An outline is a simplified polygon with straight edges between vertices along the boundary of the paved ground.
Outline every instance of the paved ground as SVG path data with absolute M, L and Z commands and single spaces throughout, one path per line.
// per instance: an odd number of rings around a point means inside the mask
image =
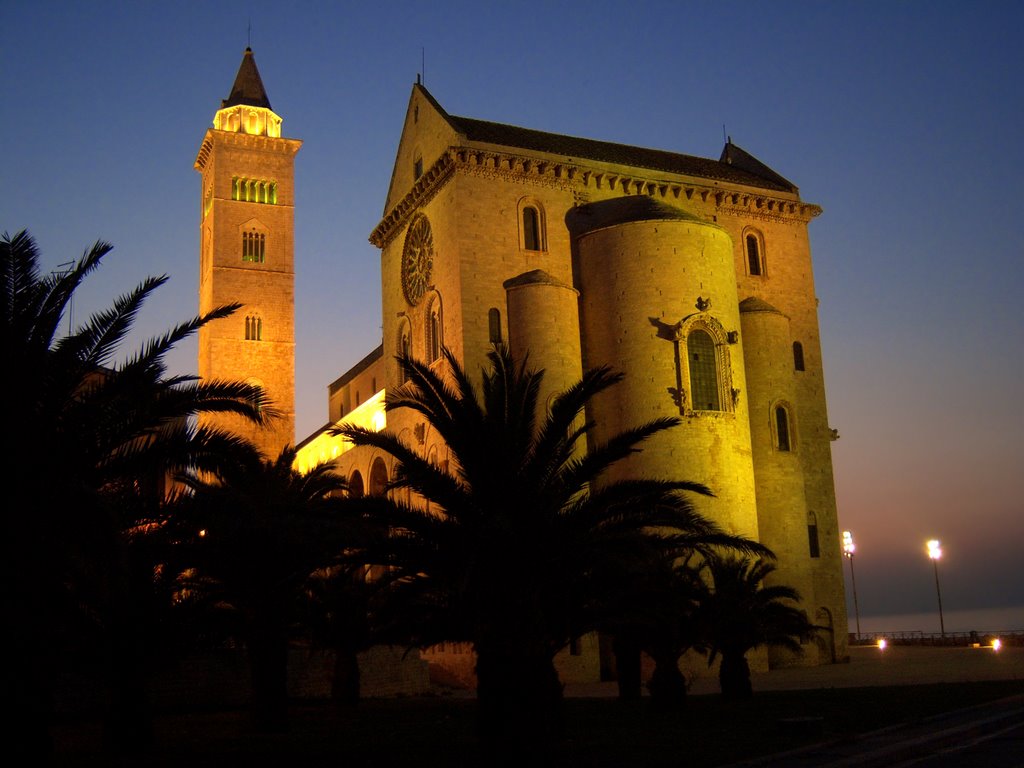
M 997 652 L 990 648 L 891 646 L 882 651 L 873 646 L 850 647 L 850 663 L 816 667 L 780 669 L 753 675 L 753 690 L 784 690 L 924 684 L 929 683 L 1024 679 L 1024 647 L 1004 647 Z M 571 685 L 566 686 L 566 696 L 615 696 L 617 691 L 614 683 Z M 715 677 L 700 677 L 693 681 L 689 692 L 698 695 L 718 692 L 718 683 Z
M 919 768 L 1024 768 L 1024 695 L 913 722 L 904 723 L 853 738 L 828 741 L 788 753 L 771 755 L 737 764 L 730 768 Z M 1004 647 L 997 652 L 990 648 L 891 646 L 882 651 L 873 646 L 851 647 L 849 663 L 820 667 L 784 669 L 753 675 L 754 691 L 905 685 L 992 680 L 1024 680 L 1024 647 Z M 566 686 L 566 696 L 616 696 L 615 683 Z M 717 693 L 719 684 L 713 676 L 694 679 L 689 691 L 694 695 Z

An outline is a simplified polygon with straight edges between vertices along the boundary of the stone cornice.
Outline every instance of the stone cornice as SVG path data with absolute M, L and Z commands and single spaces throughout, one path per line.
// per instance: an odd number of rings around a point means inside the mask
M 299 151 L 303 142 L 298 139 L 247 134 L 242 132 L 229 132 L 211 128 L 207 130 L 194 165 L 196 170 L 203 170 L 208 162 L 213 150 L 215 143 L 251 150 L 282 153 L 294 155 Z
M 648 195 L 665 199 L 683 199 L 715 206 L 716 213 L 775 221 L 808 221 L 822 212 L 820 206 L 760 191 L 723 190 L 718 181 L 710 185 L 653 178 L 649 176 L 587 166 L 575 163 L 541 159 L 520 154 L 462 147 L 452 147 L 419 178 L 413 188 L 388 212 L 371 233 L 368 241 L 380 248 L 385 247 L 401 230 L 413 212 L 432 198 L 456 172 L 476 176 L 574 191 L 583 200 L 588 189 L 631 195 Z
M 417 179 L 412 190 L 403 197 L 385 216 L 370 235 L 369 240 L 372 244 L 383 249 L 402 228 L 413 212 L 432 198 L 448 180 L 452 174 L 455 166 L 451 150 L 437 161 Z

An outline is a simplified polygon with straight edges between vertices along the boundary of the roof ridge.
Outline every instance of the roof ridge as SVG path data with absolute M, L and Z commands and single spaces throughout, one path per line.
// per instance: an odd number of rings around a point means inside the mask
M 666 150 L 574 136 L 462 116 L 448 115 L 455 128 L 469 140 L 587 159 L 707 178 L 720 179 L 753 186 L 796 193 L 797 187 L 746 152 L 742 152 L 743 162 L 731 162 Z

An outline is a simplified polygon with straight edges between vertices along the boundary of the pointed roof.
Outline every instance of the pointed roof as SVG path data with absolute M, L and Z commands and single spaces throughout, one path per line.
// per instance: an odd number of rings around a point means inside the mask
M 248 46 L 245 51 L 229 97 L 221 102 L 221 108 L 243 105 L 272 109 L 256 65 L 252 50 Z
M 723 149 L 719 162 L 727 164 L 750 173 L 796 192 L 798 187 L 741 148 L 732 143 L 730 135 Z

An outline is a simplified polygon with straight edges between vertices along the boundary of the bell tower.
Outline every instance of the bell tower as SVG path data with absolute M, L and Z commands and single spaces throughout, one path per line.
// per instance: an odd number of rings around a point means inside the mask
M 241 380 L 262 385 L 280 416 L 265 428 L 257 428 L 234 416 L 205 416 L 205 423 L 241 434 L 257 445 L 268 458 L 275 457 L 285 445 L 294 443 L 294 160 L 302 141 L 281 137 L 282 119 L 272 109 L 250 48 L 246 49 L 228 99 L 223 100 L 203 140 L 194 167 L 201 175 L 199 304 L 201 314 L 236 301 L 244 306 L 233 315 L 210 323 L 199 331 L 198 373 L 204 379 Z

